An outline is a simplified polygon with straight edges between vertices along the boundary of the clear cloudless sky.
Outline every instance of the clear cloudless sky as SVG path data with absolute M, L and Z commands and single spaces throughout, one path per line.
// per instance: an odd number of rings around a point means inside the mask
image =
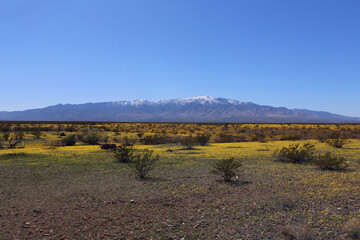
M 154 100 L 183 97 L 204 96 L 223 97 L 265 105 L 322 110 L 350 116 L 360 116 L 360 0 L 354 0 L 143 0 L 0 0 L 0 111 L 9 111 L 43 107 L 60 103 L 80 103 L 143 99 Z

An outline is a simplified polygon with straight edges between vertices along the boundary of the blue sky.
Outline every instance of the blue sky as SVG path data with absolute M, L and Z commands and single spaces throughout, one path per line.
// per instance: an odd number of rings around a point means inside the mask
M 202 0 L 0 0 L 0 111 L 20 110 L 64 103 L 77 103 L 143 99 L 154 100 L 183 97 L 204 96 L 224 97 L 267 105 L 328 111 L 351 116 L 360 116 L 360 1 L 318 0 L 228 0 L 224 1 Z

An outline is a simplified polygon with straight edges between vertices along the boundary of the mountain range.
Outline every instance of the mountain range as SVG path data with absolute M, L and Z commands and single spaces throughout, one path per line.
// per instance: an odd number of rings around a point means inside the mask
M 98 121 L 121 122 L 230 122 L 263 123 L 360 123 L 360 118 L 354 117 L 349 117 L 322 111 L 314 111 L 303 109 L 288 109 L 284 107 L 275 107 L 260 105 L 249 102 L 243 102 L 230 99 L 205 96 L 204 97 L 182 98 L 163 100 L 153 102 L 140 99 L 133 101 L 121 101 L 94 103 L 76 104 L 60 104 L 39 109 L 33 109 L 22 111 L 14 111 L 10 112 L 4 111 L 0 112 L 0 120 L 5 121 Z

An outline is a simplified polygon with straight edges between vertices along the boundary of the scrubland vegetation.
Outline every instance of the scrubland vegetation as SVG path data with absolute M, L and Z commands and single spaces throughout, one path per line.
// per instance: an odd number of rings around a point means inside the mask
M 153 123 L 99 123 L 73 122 L 67 123 L 1 122 L 0 127 L 0 239 L 316 239 L 360 239 L 360 125 L 344 124 L 219 124 Z

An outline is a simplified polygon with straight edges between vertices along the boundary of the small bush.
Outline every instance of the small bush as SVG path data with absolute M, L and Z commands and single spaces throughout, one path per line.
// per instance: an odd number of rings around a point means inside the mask
M 134 152 L 133 145 L 129 143 L 123 143 L 123 144 L 117 147 L 114 152 L 114 155 L 116 159 L 116 162 L 127 163 L 128 163 L 132 160 Z
M 343 139 L 340 138 L 336 139 L 330 139 L 326 141 L 327 144 L 333 147 L 338 148 L 342 148 L 348 141 L 347 139 Z
M 181 142 L 181 145 L 185 147 L 186 150 L 188 150 L 192 149 L 195 144 L 195 142 L 196 142 L 194 138 L 190 135 L 191 136 L 184 137 Z
M 114 144 L 110 144 L 106 143 L 101 145 L 101 149 L 115 149 L 118 147 Z
M 196 137 L 196 141 L 202 146 L 204 146 L 209 142 L 211 135 L 211 134 L 204 133 L 200 135 L 199 133 Z
M 298 144 L 291 144 L 287 147 L 283 147 L 282 149 L 274 151 L 274 155 L 278 158 L 277 159 L 283 162 L 299 163 L 299 164 L 303 163 L 307 163 L 311 162 L 314 156 L 315 144 L 309 143 L 304 143 L 302 147 Z
M 236 176 L 237 173 L 242 164 L 240 161 L 234 161 L 234 159 L 232 156 L 231 158 L 227 158 L 219 161 L 214 164 L 213 168 L 214 168 L 211 172 L 211 173 L 219 175 L 221 175 L 226 182 L 230 182 L 233 177 Z
M 145 179 L 148 174 L 151 170 L 155 168 L 156 164 L 160 158 L 158 154 L 153 156 L 153 152 L 152 150 L 144 149 L 143 152 L 135 155 L 130 163 L 130 167 L 137 175 L 140 179 Z
M 328 153 L 320 154 L 316 155 L 313 161 L 314 164 L 324 170 L 342 170 L 346 169 L 349 165 L 349 164 L 345 158 L 333 155 L 331 152 L 326 152 Z
M 91 145 L 98 145 L 101 140 L 101 139 L 100 135 L 96 132 L 93 132 L 86 134 L 84 138 L 83 137 L 83 142 L 88 144 Z
M 62 142 L 65 146 L 75 146 L 76 144 L 76 137 L 73 133 L 72 135 L 70 135 L 63 139 Z
M 83 131 L 77 136 L 79 140 L 87 144 L 92 145 L 98 145 L 100 141 L 103 141 L 104 139 L 100 133 L 94 130 L 90 131 L 84 130 L 86 131 Z
M 9 145 L 9 148 L 14 148 L 21 143 L 22 143 L 24 135 L 24 132 L 20 131 L 12 133 L 11 133 L 8 138 L 7 140 Z

